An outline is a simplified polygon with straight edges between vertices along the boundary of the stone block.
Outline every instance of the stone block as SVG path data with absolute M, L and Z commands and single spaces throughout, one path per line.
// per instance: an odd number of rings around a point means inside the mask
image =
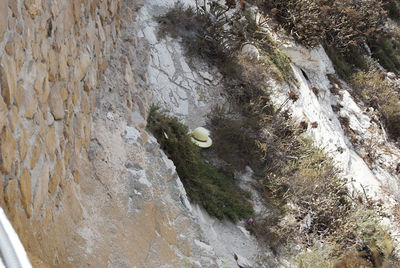
M 47 197 L 49 178 L 49 167 L 48 163 L 44 162 L 43 166 L 39 175 L 38 180 L 35 187 L 33 201 L 34 215 L 38 215 L 38 213 L 40 209 L 44 203 Z
M 81 94 L 81 98 L 80 107 L 81 111 L 86 115 L 88 115 L 90 111 L 89 103 L 87 94 L 86 92 L 82 92 Z
M 15 17 L 18 18 L 20 17 L 20 12 L 18 8 L 18 1 L 14 0 L 9 0 L 8 3 L 8 5 L 12 12 Z
M 37 103 L 36 97 L 31 91 L 27 91 L 24 97 L 24 103 L 23 107 L 25 108 L 25 112 L 24 114 L 25 118 L 30 119 L 32 119 L 37 110 L 38 106 L 38 101 Z
M 4 125 L 5 125 L 7 118 L 7 111 L 8 113 L 7 107 L 1 96 L 0 97 L 0 134 L 2 130 Z
M 23 64 L 25 60 L 25 48 L 24 43 L 21 38 L 22 37 L 16 36 L 14 39 L 14 45 L 15 51 L 14 56 L 15 62 L 16 60 L 17 73 L 19 73 Z
M 15 150 L 17 146 L 17 143 L 11 132 L 10 127 L 6 126 L 1 136 L 1 151 L 0 149 L 1 155 L 1 169 L 4 173 L 9 174 L 11 171 L 11 166 L 15 159 Z
M 14 101 L 17 106 L 18 109 L 20 109 L 20 108 L 23 103 L 25 99 L 25 93 L 24 89 L 21 84 L 20 86 L 17 87 L 17 90 L 14 97 Z
M 47 151 L 51 159 L 55 158 L 54 157 L 55 151 L 57 147 L 57 142 L 55 134 L 55 130 L 54 127 L 50 127 L 47 132 L 46 143 Z
M 7 42 L 5 46 L 5 51 L 6 51 L 8 55 L 13 56 L 15 52 L 14 47 L 14 43 L 12 42 Z
M 50 92 L 50 85 L 49 80 L 45 78 L 43 88 L 43 93 L 41 97 L 40 98 L 40 103 L 43 104 L 47 102 Z
M 3 35 L 6 30 L 7 30 L 8 22 L 8 0 L 0 0 L 0 41 L 3 37 Z
M 48 100 L 51 112 L 53 115 L 55 120 L 60 120 L 64 118 L 65 114 L 64 107 L 62 99 L 60 92 L 60 88 L 56 87 L 51 90 L 49 101 Z
M 25 129 L 22 129 L 19 141 L 19 148 L 20 160 L 23 161 L 24 161 L 26 156 L 29 145 L 28 142 L 28 138 L 29 138 L 27 134 Z
M 1 61 L 0 68 L 0 77 L 1 89 L 1 93 L 4 99 L 5 103 L 9 106 L 13 103 L 13 98 L 16 91 L 17 83 L 17 77 L 16 66 L 14 60 L 5 56 L 3 56 Z
M 25 0 L 24 3 L 25 8 L 31 16 L 33 18 L 41 13 L 42 7 L 42 1 L 40 0 Z
M 67 63 L 67 49 L 65 45 L 61 45 L 61 48 L 59 56 L 59 78 L 61 81 L 65 81 L 68 79 L 69 71 Z
M 31 179 L 31 178 L 30 174 L 28 170 L 24 169 L 22 172 L 19 182 L 20 189 L 22 198 L 22 204 L 25 210 L 28 217 L 31 217 L 32 213 L 31 205 L 32 199 Z
M 60 92 L 61 97 L 63 102 L 65 102 L 67 100 L 68 96 L 68 91 L 65 87 L 61 89 Z
M 67 1 L 65 5 L 64 4 L 64 9 L 62 10 L 62 14 L 60 14 L 60 18 L 63 18 L 63 23 L 66 34 L 73 28 L 74 22 L 73 3 L 73 1 Z
M 47 40 L 48 39 L 43 39 L 41 42 L 40 48 L 42 60 L 45 60 L 43 61 L 48 62 L 49 59 L 48 56 L 50 48 L 49 44 Z
M 14 207 L 18 200 L 18 181 L 15 179 L 11 180 L 9 180 L 7 185 L 5 189 L 5 201 L 9 208 Z
M 39 136 L 37 136 L 32 153 L 30 161 L 30 168 L 33 169 L 36 165 L 37 161 L 38 161 L 42 151 L 42 145 Z
M 49 188 L 49 192 L 52 196 L 56 191 L 58 186 L 61 181 L 64 181 L 65 175 L 66 177 L 66 172 L 64 162 L 60 155 L 58 155 L 57 158 L 56 165 L 53 171 L 53 174 L 50 181 Z
M 34 87 L 35 91 L 39 96 L 42 94 L 44 85 L 44 81 L 47 76 L 46 66 L 40 62 L 39 61 L 36 65 L 37 69 L 36 67 L 37 72 L 36 79 L 34 83 Z
M 49 81 L 53 82 L 56 81 L 58 72 L 58 57 L 54 49 L 50 49 L 48 53 L 49 55 L 48 54 L 49 61 L 48 59 L 49 69 Z
M 10 126 L 11 131 L 14 131 L 16 129 L 18 122 L 18 111 L 17 107 L 13 105 L 10 110 L 8 116 L 9 128 Z
M 91 59 L 89 54 L 87 53 L 83 53 L 80 57 L 78 65 L 76 68 L 76 75 L 75 77 L 76 81 L 81 81 L 85 76 L 88 71 L 89 67 L 91 64 Z

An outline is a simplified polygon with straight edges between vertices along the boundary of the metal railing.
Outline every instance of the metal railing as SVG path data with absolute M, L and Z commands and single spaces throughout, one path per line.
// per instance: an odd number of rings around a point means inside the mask
M 29 260 L 25 250 L 17 234 L 14 230 L 11 224 L 5 214 L 2 208 L 0 208 L 0 247 L 1 257 L 6 268 L 33 268 Z

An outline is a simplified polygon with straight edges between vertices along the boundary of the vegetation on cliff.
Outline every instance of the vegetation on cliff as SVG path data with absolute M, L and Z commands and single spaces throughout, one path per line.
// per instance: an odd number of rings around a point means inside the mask
M 246 193 L 236 185 L 231 175 L 213 166 L 201 153 L 200 148 L 195 145 L 191 140 L 188 128 L 175 117 L 168 115 L 155 106 L 152 106 L 148 118 L 148 128 L 155 136 L 166 154 L 174 163 L 178 173 L 192 202 L 201 204 L 207 211 L 211 215 L 221 220 L 226 218 L 235 222 L 240 219 L 249 218 L 253 213 L 252 205 L 246 200 Z
M 398 128 L 400 109 L 400 97 L 398 88 L 392 85 L 388 86 L 376 65 L 375 60 L 385 69 L 396 74 L 400 74 L 400 40 L 399 35 L 400 29 L 398 25 L 400 10 L 399 2 L 395 0 L 369 0 L 363 1 L 341 0 L 275 0 L 271 1 L 259 0 L 253 0 L 252 2 L 260 7 L 267 15 L 273 18 L 298 42 L 308 47 L 323 45 L 328 55 L 334 64 L 336 72 L 356 89 L 356 97 L 377 110 L 390 136 L 396 140 L 400 138 L 400 132 Z M 371 88 L 380 88 L 377 92 L 385 94 L 372 94 Z M 391 24 L 387 22 L 388 16 L 396 22 Z M 370 102 L 373 95 L 374 101 Z M 360 80 L 361 76 L 364 82 Z
M 323 245 L 315 249 L 314 254 L 300 254 L 297 260 L 301 267 L 313 267 L 317 262 L 328 266 L 344 264 L 348 267 L 358 267 L 362 265 L 382 267 L 394 265 L 395 261 L 392 255 L 393 247 L 387 231 L 378 224 L 379 204 L 373 202 L 361 193 L 350 193 L 346 185 L 348 181 L 340 177 L 331 159 L 322 151 L 313 146 L 311 141 L 304 133 L 305 125 L 298 126 L 294 124 L 288 111 L 281 107 L 275 107 L 269 97 L 270 88 L 267 81 L 273 76 L 276 80 L 284 81 L 296 88 L 288 58 L 274 44 L 261 25 L 267 22 L 252 19 L 251 14 L 239 11 L 229 16 L 224 16 L 228 9 L 222 8 L 215 2 L 211 2 L 209 13 L 184 7 L 178 4 L 165 15 L 159 18 L 161 25 L 161 34 L 168 34 L 181 39 L 189 55 L 206 59 L 217 67 L 224 76 L 224 82 L 235 108 L 225 112 L 220 106 L 214 111 L 211 121 L 213 128 L 216 154 L 226 162 L 237 166 L 239 159 L 246 159 L 255 170 L 254 177 L 258 182 L 257 191 L 262 193 L 266 205 L 271 212 L 267 215 L 257 215 L 254 224 L 247 228 L 260 239 L 264 239 L 276 253 L 283 250 L 294 241 L 307 247 L 316 246 L 316 241 L 323 241 Z M 304 36 L 303 40 L 311 46 L 323 41 L 338 44 L 332 47 L 331 55 L 337 55 L 337 62 L 342 64 L 343 73 L 348 73 L 360 90 L 360 98 L 369 90 L 374 90 L 370 84 L 361 82 L 362 78 L 353 75 L 356 67 L 367 74 L 370 67 L 360 53 L 356 60 L 351 60 L 347 53 L 367 41 L 367 37 L 380 29 L 370 29 L 375 23 L 381 23 L 381 5 L 375 10 L 357 5 L 351 6 L 351 1 L 337 2 L 332 8 L 338 10 L 343 7 L 347 9 L 335 20 L 343 20 L 343 29 L 324 30 L 322 39 Z M 250 59 L 242 56 L 240 52 L 242 45 L 249 42 L 253 44 L 260 50 L 260 59 Z M 366 24 L 355 33 L 351 32 L 351 24 L 367 18 Z M 319 32 L 310 20 L 310 24 L 299 30 L 306 34 L 310 31 Z M 306 8 L 314 5 L 300 7 L 293 1 L 277 1 L 272 3 L 291 3 L 302 12 L 307 12 Z M 296 101 L 298 97 L 294 88 L 289 94 L 285 103 Z M 361 8 L 364 13 L 360 17 L 351 10 L 354 6 Z M 279 5 L 275 5 L 270 12 L 277 14 Z M 288 27 L 298 27 L 292 22 L 288 23 Z M 309 14 L 305 16 L 311 20 L 316 19 Z M 276 57 L 284 60 L 273 60 Z

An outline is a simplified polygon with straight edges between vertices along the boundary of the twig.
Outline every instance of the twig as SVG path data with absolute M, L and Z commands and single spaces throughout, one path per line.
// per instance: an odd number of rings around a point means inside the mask
M 363 192 L 365 196 L 366 200 L 368 204 L 369 206 L 370 204 L 370 203 L 365 190 L 364 186 L 361 184 L 360 184 L 363 190 Z

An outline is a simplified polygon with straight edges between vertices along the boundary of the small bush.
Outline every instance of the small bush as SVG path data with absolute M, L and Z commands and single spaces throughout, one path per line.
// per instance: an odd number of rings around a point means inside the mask
M 389 11 L 388 12 L 388 16 L 392 19 L 396 21 L 399 21 L 400 19 L 400 4 L 398 0 L 383 0 L 385 10 Z
M 381 39 L 374 42 L 370 42 L 369 44 L 371 48 L 373 55 L 374 58 L 378 60 L 381 65 L 387 70 L 393 72 L 397 74 L 400 74 L 400 61 L 399 50 L 394 48 L 393 43 L 389 38 L 381 38 Z
M 348 79 L 354 72 L 354 70 L 351 64 L 345 60 L 342 54 L 343 53 L 338 52 L 334 47 L 330 46 L 325 46 L 325 50 L 332 62 L 336 72 L 339 76 L 345 79 Z
M 281 82 L 285 81 L 291 83 L 297 83 L 296 79 L 292 71 L 289 58 L 278 47 L 272 40 L 267 32 L 263 31 L 260 25 L 266 21 L 257 22 L 252 14 L 236 12 L 231 16 L 226 16 L 227 8 L 221 5 L 216 1 L 211 1 L 209 14 L 201 10 L 197 12 L 192 7 L 185 7 L 182 3 L 177 2 L 174 7 L 164 15 L 157 18 L 160 23 L 160 35 L 164 36 L 168 34 L 175 38 L 181 38 L 188 56 L 193 57 L 205 58 L 219 68 L 222 73 L 226 73 L 235 70 L 230 70 L 232 65 L 231 61 L 235 61 L 243 44 L 248 43 L 253 44 L 260 49 L 261 58 L 260 63 L 269 66 L 270 73 L 274 74 Z
M 240 188 L 235 186 L 233 179 L 207 162 L 205 157 L 201 153 L 199 148 L 192 142 L 188 133 L 188 128 L 180 122 L 177 118 L 166 115 L 166 113 L 160 111 L 157 107 L 153 106 L 149 112 L 148 121 L 148 128 L 155 136 L 166 154 L 174 163 L 191 201 L 202 205 L 207 211 L 211 215 L 221 220 L 227 218 L 235 222 L 240 219 L 250 217 L 253 212 L 251 204 L 245 199 L 245 195 Z
M 366 72 L 360 71 L 352 77 L 351 82 L 357 96 L 367 105 L 377 110 L 381 117 L 390 136 L 396 139 L 400 139 L 400 111 L 399 94 L 395 87 L 382 78 L 377 70 L 371 70 L 373 71 Z
M 355 1 L 349 0 L 275 0 L 271 1 L 260 0 L 255 1 L 266 10 L 272 11 L 277 19 L 283 26 L 296 40 L 305 45 L 313 47 L 324 42 L 345 52 L 351 46 L 361 45 L 368 39 L 379 33 L 385 22 L 386 14 L 382 6 L 382 2 L 378 0 Z

